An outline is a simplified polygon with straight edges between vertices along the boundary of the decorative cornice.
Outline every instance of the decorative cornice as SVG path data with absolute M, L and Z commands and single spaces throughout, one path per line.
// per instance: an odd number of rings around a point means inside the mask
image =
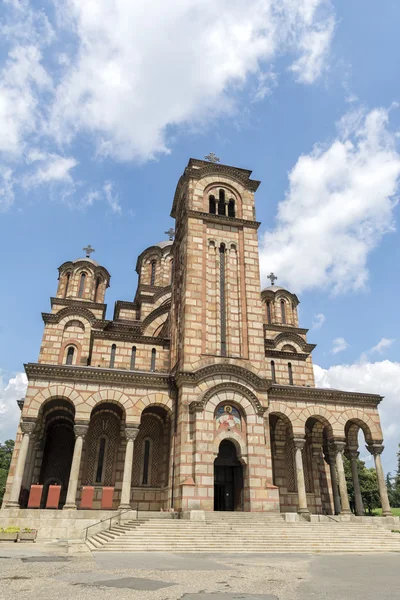
M 327 388 L 316 388 L 297 386 L 287 386 L 274 384 L 269 387 L 268 394 L 270 399 L 281 398 L 319 402 L 356 405 L 364 405 L 377 406 L 384 397 L 374 394 L 367 394 L 355 392 L 349 392 Z
M 284 351 L 280 351 L 267 348 L 266 347 L 265 354 L 266 357 L 286 359 L 287 360 L 296 360 L 305 361 L 309 356 L 309 354 L 303 353 Z
M 230 226 L 247 227 L 255 229 L 259 228 L 261 224 L 260 222 L 226 216 L 191 210 L 188 210 L 184 215 L 188 217 L 199 218 L 208 222 L 223 224 L 227 224 Z
M 162 346 L 165 348 L 170 348 L 170 341 L 168 338 L 145 336 L 132 330 L 132 328 L 126 327 L 128 328 L 115 330 L 115 329 L 103 331 L 92 331 L 92 339 L 98 339 L 119 340 Z
M 264 330 L 276 331 L 293 333 L 302 334 L 307 334 L 309 330 L 309 329 L 294 327 L 295 326 L 276 324 L 267 324 L 263 323 Z
M 194 385 L 207 378 L 216 375 L 229 376 L 233 375 L 248 382 L 256 389 L 262 391 L 267 391 L 271 384 L 271 380 L 262 378 L 247 369 L 233 364 L 225 363 L 218 363 L 201 368 L 193 372 L 187 372 L 180 371 L 175 374 L 175 379 L 178 386 L 186 383 Z
M 280 342 L 292 341 L 303 349 L 303 351 L 309 354 L 315 349 L 316 345 L 307 343 L 301 336 L 296 333 L 292 331 L 279 333 L 274 339 L 265 338 L 265 345 L 267 349 L 272 349 L 276 347 Z
M 42 319 L 46 324 L 51 323 L 58 323 L 65 317 L 71 315 L 79 315 L 85 318 L 89 321 L 93 327 L 98 320 L 92 312 L 85 306 L 79 305 L 73 306 L 68 306 L 62 309 L 56 313 L 42 313 Z
M 93 309 L 102 310 L 102 318 L 104 319 L 106 312 L 107 305 L 102 303 L 89 302 L 81 299 L 62 298 L 52 297 L 50 298 L 51 306 L 53 308 L 53 304 L 67 306 L 83 306 L 86 308 Z
M 267 407 L 263 407 L 256 395 L 247 388 L 246 387 L 235 382 L 225 382 L 216 385 L 204 392 L 200 400 L 192 401 L 189 406 L 192 412 L 202 412 L 205 408 L 208 402 L 212 397 L 220 392 L 231 391 L 238 392 L 248 399 L 251 403 L 255 411 L 259 416 L 263 416 L 267 409 Z
M 62 365 L 49 365 L 34 363 L 29 363 L 24 365 L 28 380 L 38 379 L 53 380 L 70 381 L 74 382 L 81 381 L 100 383 L 114 383 L 123 385 L 138 386 L 153 388 L 168 389 L 171 384 L 169 374 L 164 373 L 137 371 L 110 369 L 103 368 Z

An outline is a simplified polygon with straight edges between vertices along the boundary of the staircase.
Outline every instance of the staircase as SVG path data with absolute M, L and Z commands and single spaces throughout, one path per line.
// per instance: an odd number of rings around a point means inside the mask
M 400 552 L 400 535 L 373 524 L 341 522 L 310 523 L 306 521 L 294 522 L 285 522 L 280 514 L 211 512 L 206 514 L 206 521 L 194 521 L 179 519 L 151 519 L 130 521 L 94 535 L 87 540 L 87 544 L 91 550 L 111 552 L 147 552 L 240 553 L 364 553 Z

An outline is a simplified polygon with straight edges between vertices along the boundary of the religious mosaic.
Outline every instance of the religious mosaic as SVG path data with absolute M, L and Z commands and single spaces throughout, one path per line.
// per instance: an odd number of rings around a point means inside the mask
M 227 404 L 219 407 L 216 413 L 216 420 L 218 428 L 229 429 L 235 429 L 241 430 L 241 419 L 239 411 L 233 406 Z

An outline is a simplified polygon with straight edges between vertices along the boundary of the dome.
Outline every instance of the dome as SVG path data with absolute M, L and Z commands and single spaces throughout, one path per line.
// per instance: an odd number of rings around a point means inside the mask
M 280 286 L 274 285 L 272 285 L 262 289 L 262 293 L 263 292 L 267 291 L 276 292 L 281 290 L 289 292 L 286 289 Z
M 155 244 L 153 245 L 162 249 L 173 244 L 173 241 L 171 240 L 165 240 L 167 241 L 162 241 Z
M 73 264 L 84 261 L 92 264 L 96 267 L 100 266 L 99 263 L 88 257 L 81 257 L 83 258 L 79 258 L 72 261 Z

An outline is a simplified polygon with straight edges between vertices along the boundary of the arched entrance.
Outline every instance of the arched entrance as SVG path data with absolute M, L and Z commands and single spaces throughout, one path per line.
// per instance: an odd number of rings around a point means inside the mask
M 237 456 L 236 447 L 230 440 L 224 440 L 220 443 L 218 455 L 214 462 L 214 511 L 243 511 L 243 467 Z

